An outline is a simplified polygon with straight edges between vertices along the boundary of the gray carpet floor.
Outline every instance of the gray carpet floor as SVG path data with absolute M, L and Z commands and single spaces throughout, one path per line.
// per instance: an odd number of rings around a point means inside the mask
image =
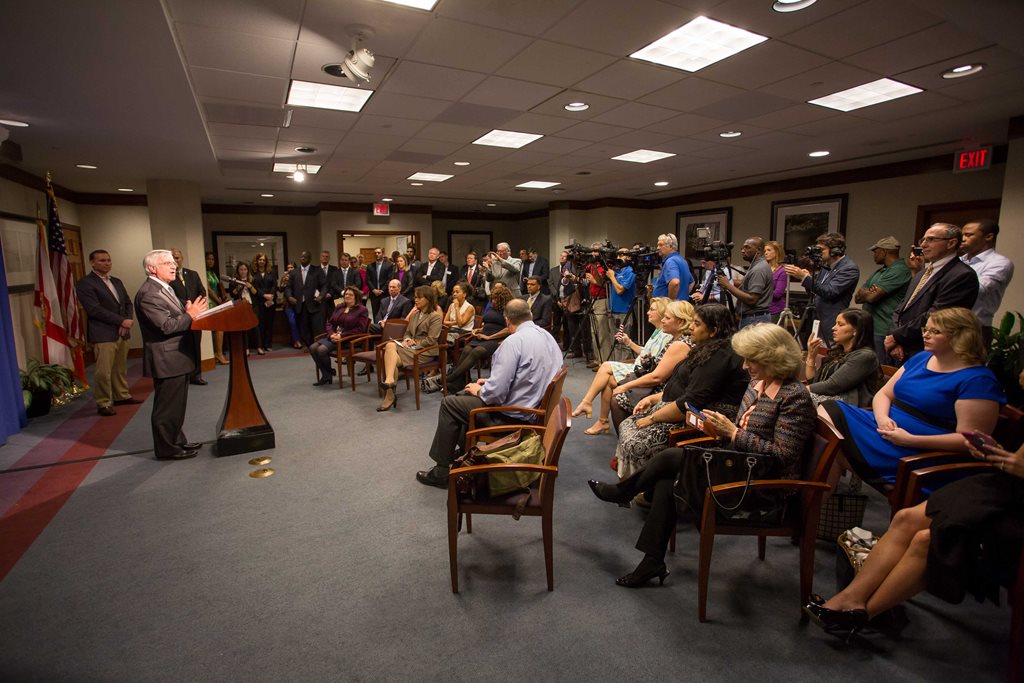
M 755 538 L 721 538 L 715 543 L 707 624 L 696 617 L 696 531 L 682 527 L 666 584 L 631 590 L 614 586 L 614 578 L 631 570 L 642 556 L 633 548 L 643 512 L 598 502 L 585 484 L 588 478 L 610 479 L 614 435 L 584 436 L 589 420 L 577 419 L 565 444 L 555 498 L 555 591 L 546 591 L 539 520 L 475 517 L 473 535 L 459 535 L 461 594 L 450 593 L 443 491 L 415 483 L 414 472 L 431 464 L 425 454 L 435 426 L 440 394 L 425 397 L 422 411 L 402 389 L 397 411 L 378 415 L 374 386 L 314 388 L 311 360 L 278 352 L 250 363 L 257 392 L 277 435 L 269 479 L 249 478 L 251 454 L 215 459 L 206 447 L 194 460 L 160 463 L 144 452 L 101 461 L 0 585 L 0 679 L 5 681 L 618 680 L 992 680 L 1004 679 L 1010 610 L 988 604 L 948 605 L 925 594 L 908 604 L 909 624 L 899 637 L 875 634 L 843 642 L 800 620 L 796 549 L 785 539 L 769 539 L 766 561 L 757 561 Z M 208 372 L 209 387 L 190 387 L 186 433 L 191 440 L 213 440 L 225 393 L 227 372 Z M 92 401 L 88 396 L 33 423 L 0 450 L 0 467 L 9 468 L 29 449 L 68 420 L 94 420 L 93 414 L 70 417 Z M 150 449 L 149 399 L 112 445 L 110 454 Z M 827 595 L 834 591 L 835 545 L 818 543 L 815 589 Z M 577 401 L 594 375 L 574 364 L 566 384 L 566 394 Z M 881 497 L 873 497 L 865 525 L 881 532 L 888 517 Z

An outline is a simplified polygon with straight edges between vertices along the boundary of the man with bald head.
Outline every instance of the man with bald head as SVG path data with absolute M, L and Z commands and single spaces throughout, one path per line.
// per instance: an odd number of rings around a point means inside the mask
M 745 240 L 741 249 L 741 255 L 750 265 L 739 287 L 724 276 L 719 276 L 719 286 L 729 292 L 739 303 L 740 320 L 738 328 L 757 323 L 771 321 L 770 307 L 773 290 L 773 272 L 764 257 L 764 240 L 760 237 L 752 237 Z
M 374 314 L 373 321 L 369 327 L 370 334 L 380 334 L 384 323 L 388 320 L 401 319 L 406 317 L 412 309 L 413 303 L 406 297 L 401 294 L 401 282 L 397 279 L 392 279 L 388 284 L 387 295 L 382 298 L 378 307 Z

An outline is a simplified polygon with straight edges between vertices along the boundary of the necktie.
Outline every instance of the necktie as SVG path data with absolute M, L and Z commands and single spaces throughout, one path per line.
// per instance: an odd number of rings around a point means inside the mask
M 474 267 L 470 267 L 468 273 L 467 282 L 472 283 L 474 270 Z
M 915 289 L 907 301 L 908 306 L 915 299 L 931 276 L 933 268 L 932 264 L 928 264 L 921 279 L 915 288 Z M 904 310 L 907 309 L 905 305 Z
M 382 319 L 382 323 L 387 320 L 394 305 L 395 299 L 392 297 L 389 302 L 389 305 Z
M 533 295 L 529 297 L 528 301 L 528 305 L 531 309 L 535 299 L 535 295 Z
M 184 279 L 183 270 L 178 271 L 178 278 L 182 285 L 184 285 L 185 284 Z

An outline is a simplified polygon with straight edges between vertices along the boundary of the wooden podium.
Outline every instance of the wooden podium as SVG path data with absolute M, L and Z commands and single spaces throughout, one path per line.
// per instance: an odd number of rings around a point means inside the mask
M 228 390 L 215 451 L 219 457 L 275 448 L 275 433 L 267 420 L 254 392 L 246 354 L 244 332 L 258 326 L 257 318 L 250 303 L 236 299 L 231 306 L 194 320 L 192 324 L 192 330 L 220 331 L 227 333 L 230 353 L 230 376 Z

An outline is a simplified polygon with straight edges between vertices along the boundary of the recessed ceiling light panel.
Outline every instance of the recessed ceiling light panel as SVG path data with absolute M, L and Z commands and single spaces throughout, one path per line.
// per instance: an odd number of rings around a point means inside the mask
M 472 144 L 510 148 L 520 148 L 543 137 L 543 135 L 500 130 L 495 129 L 476 140 Z
M 437 1 L 438 0 L 383 0 L 386 2 L 390 3 L 428 11 L 432 10 Z
M 532 189 L 547 189 L 561 184 L 559 182 L 539 181 L 529 181 L 516 185 L 517 188 Z
M 841 111 L 846 112 L 900 98 L 921 92 L 922 89 L 901 83 L 891 79 L 884 78 L 809 101 L 809 103 Z
M 433 182 L 443 182 L 453 177 L 451 174 L 442 174 L 419 172 L 408 177 L 407 180 Z
M 985 68 L 985 64 L 966 64 L 948 70 L 942 73 L 942 77 L 945 79 L 954 79 L 973 75 L 981 71 Z
M 299 169 L 300 164 L 289 163 L 275 163 L 274 165 L 273 172 L 294 173 Z M 321 165 L 311 164 L 301 164 L 304 168 L 302 169 L 308 174 L 317 174 L 321 168 Z
M 374 90 L 328 85 L 297 80 L 293 80 L 290 87 L 287 104 L 291 105 L 313 107 L 341 111 L 359 112 L 373 94 Z
M 649 150 L 641 149 L 629 153 L 613 157 L 611 159 L 639 163 L 647 163 L 674 156 L 674 153 L 668 153 Z
M 634 53 L 630 57 L 690 72 L 695 72 L 767 40 L 767 37 L 701 16 L 693 20 Z

